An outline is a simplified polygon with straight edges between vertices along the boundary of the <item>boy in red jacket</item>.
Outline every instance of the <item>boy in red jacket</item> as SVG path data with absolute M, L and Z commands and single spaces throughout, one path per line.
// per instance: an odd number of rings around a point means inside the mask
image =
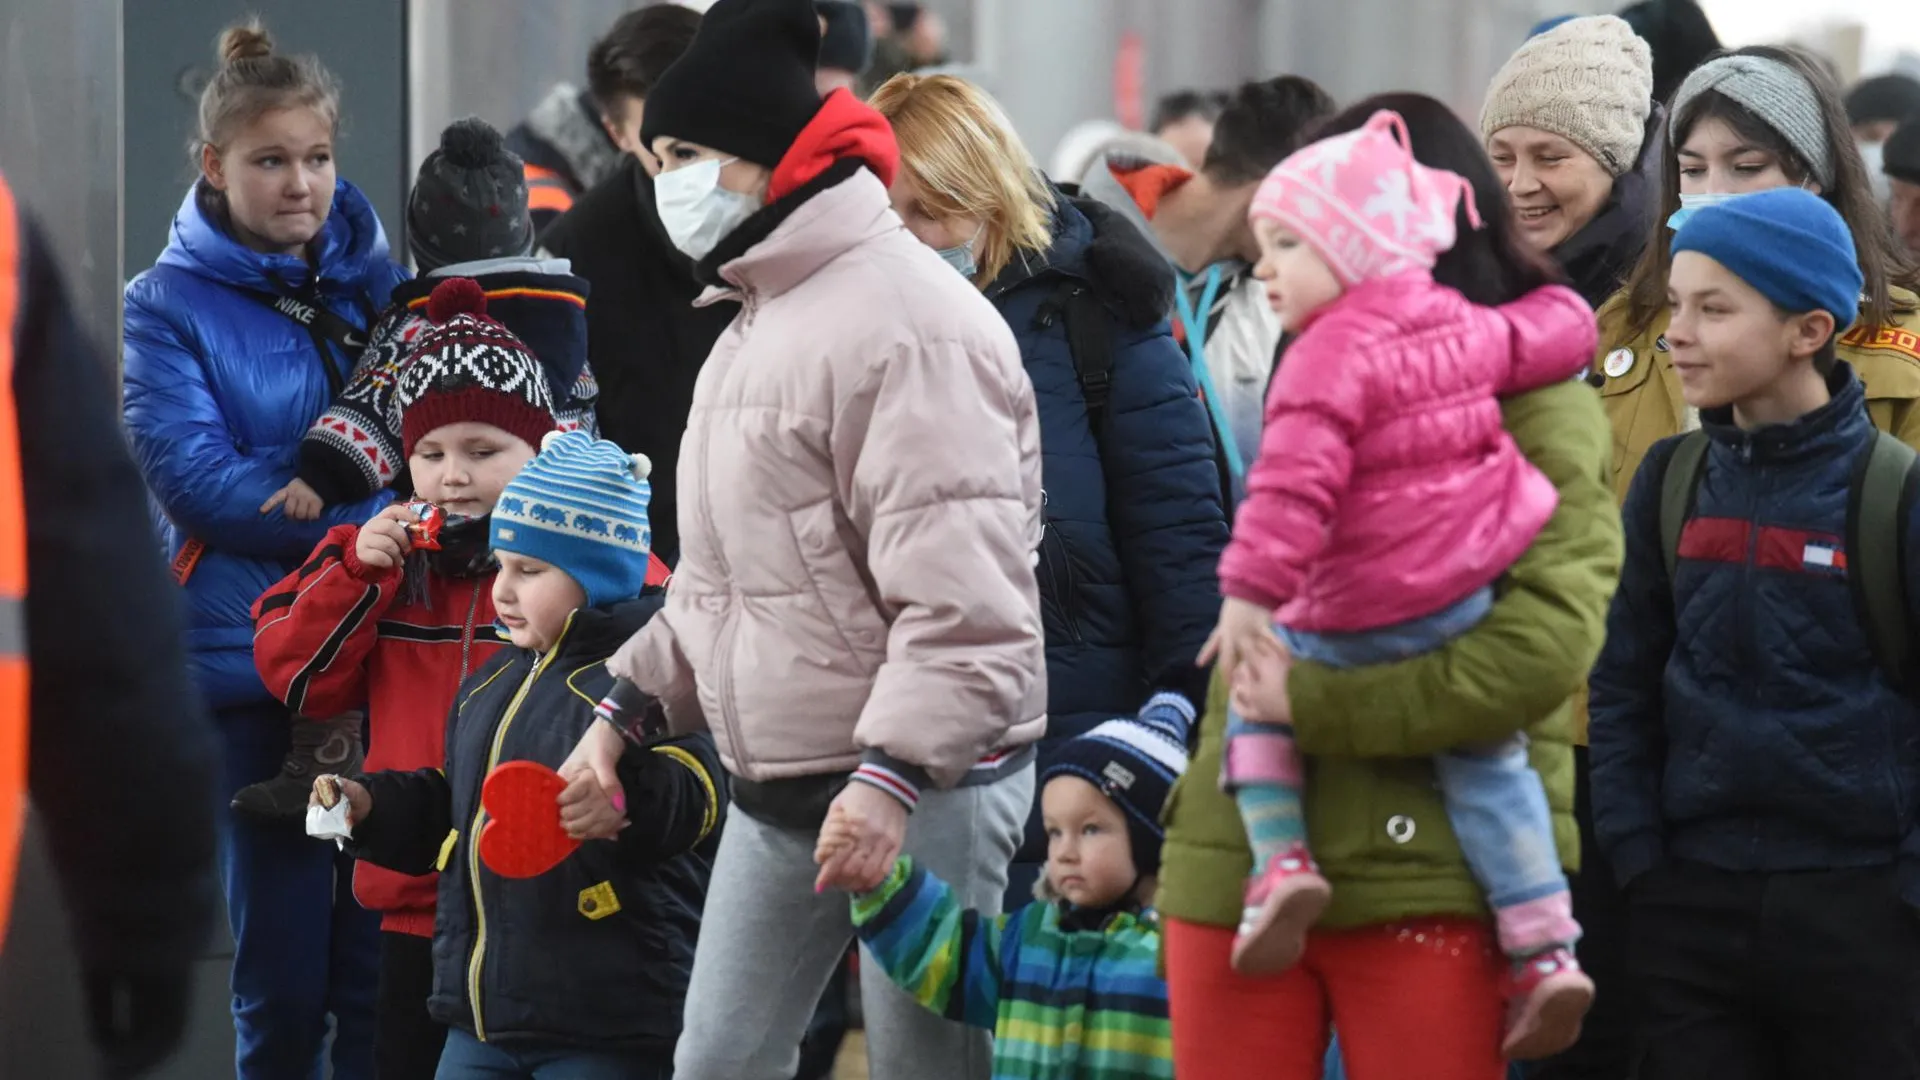
M 434 768 L 443 765 L 446 721 L 462 681 L 501 648 L 490 589 L 497 569 L 489 550 L 489 516 L 503 488 L 535 454 L 543 436 L 555 428 L 552 402 L 540 364 L 519 339 L 485 316 L 483 291 L 470 279 L 452 279 L 436 288 L 429 305 L 430 326 L 418 334 L 397 389 L 403 445 L 416 497 L 446 513 L 432 542 L 414 504 L 391 504 L 363 526 L 338 526 L 329 532 L 304 566 L 264 594 L 254 606 L 256 664 L 269 688 L 301 718 L 328 718 L 357 709 L 369 714 L 368 771 Z M 376 1052 L 379 1076 L 433 1078 L 446 1032 L 428 1017 L 436 888 L 435 875 L 407 876 L 362 863 L 355 868 L 354 894 L 365 907 L 383 912 Z

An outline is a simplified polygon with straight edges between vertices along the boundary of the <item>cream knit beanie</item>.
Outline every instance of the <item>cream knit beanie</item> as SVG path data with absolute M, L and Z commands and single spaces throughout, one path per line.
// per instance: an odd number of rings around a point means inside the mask
M 1653 79 L 1651 50 L 1622 19 L 1609 15 L 1576 18 L 1529 40 L 1509 59 L 1491 83 L 1480 121 L 1483 140 L 1508 126 L 1529 126 L 1561 136 L 1585 150 L 1616 178 L 1631 169 L 1639 155 L 1650 109 Z

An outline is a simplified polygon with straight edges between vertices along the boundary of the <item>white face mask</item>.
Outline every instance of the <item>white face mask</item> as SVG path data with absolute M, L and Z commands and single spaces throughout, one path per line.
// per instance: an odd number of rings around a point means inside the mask
M 654 179 L 657 210 L 672 243 L 696 262 L 704 258 L 741 223 L 760 208 L 758 200 L 751 196 L 727 190 L 719 186 L 720 170 L 738 158 L 706 160 L 661 173 Z
M 1667 226 L 1677 233 L 1691 216 L 1708 207 L 1721 204 L 1740 197 L 1743 193 L 1701 193 L 1691 194 L 1683 193 L 1679 196 L 1681 205 L 1668 219 Z

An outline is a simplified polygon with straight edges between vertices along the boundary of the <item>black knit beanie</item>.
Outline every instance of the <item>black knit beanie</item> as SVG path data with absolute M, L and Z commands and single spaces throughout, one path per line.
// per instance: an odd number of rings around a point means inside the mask
M 647 99 L 640 138 L 649 149 L 662 136 L 695 143 L 771 169 L 776 167 L 821 106 L 814 76 L 820 45 L 819 20 L 811 0 L 718 0 L 706 13 L 688 50 L 666 71 Z
M 1920 112 L 1905 120 L 1884 145 L 1882 169 L 1887 176 L 1909 183 L 1920 184 Z
M 815 0 L 816 11 L 825 24 L 819 52 L 818 66 L 822 69 L 846 71 L 859 75 L 866 71 L 872 60 L 871 25 L 863 6 L 851 0 Z
M 1920 110 L 1920 81 L 1902 74 L 1888 74 L 1862 80 L 1849 91 L 1844 102 L 1850 125 L 1886 120 L 1899 121 Z
M 444 130 L 439 147 L 423 163 L 409 198 L 407 217 L 408 242 L 421 273 L 452 264 L 529 254 L 535 244 L 522 159 L 505 149 L 500 133 L 482 120 L 471 118 L 457 121 Z

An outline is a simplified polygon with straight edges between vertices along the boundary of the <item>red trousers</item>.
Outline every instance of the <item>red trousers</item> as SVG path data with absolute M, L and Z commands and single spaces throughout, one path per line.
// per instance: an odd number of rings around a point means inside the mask
M 1234 974 L 1228 966 L 1233 930 L 1171 920 L 1164 925 L 1176 1073 L 1182 1080 L 1319 1080 L 1332 1029 L 1338 1030 L 1349 1080 L 1504 1080 L 1507 1066 L 1499 1050 L 1505 1011 L 1499 985 L 1504 965 L 1489 925 L 1466 920 L 1427 919 L 1414 922 L 1311 934 L 1301 963 L 1281 976 L 1252 980 Z

